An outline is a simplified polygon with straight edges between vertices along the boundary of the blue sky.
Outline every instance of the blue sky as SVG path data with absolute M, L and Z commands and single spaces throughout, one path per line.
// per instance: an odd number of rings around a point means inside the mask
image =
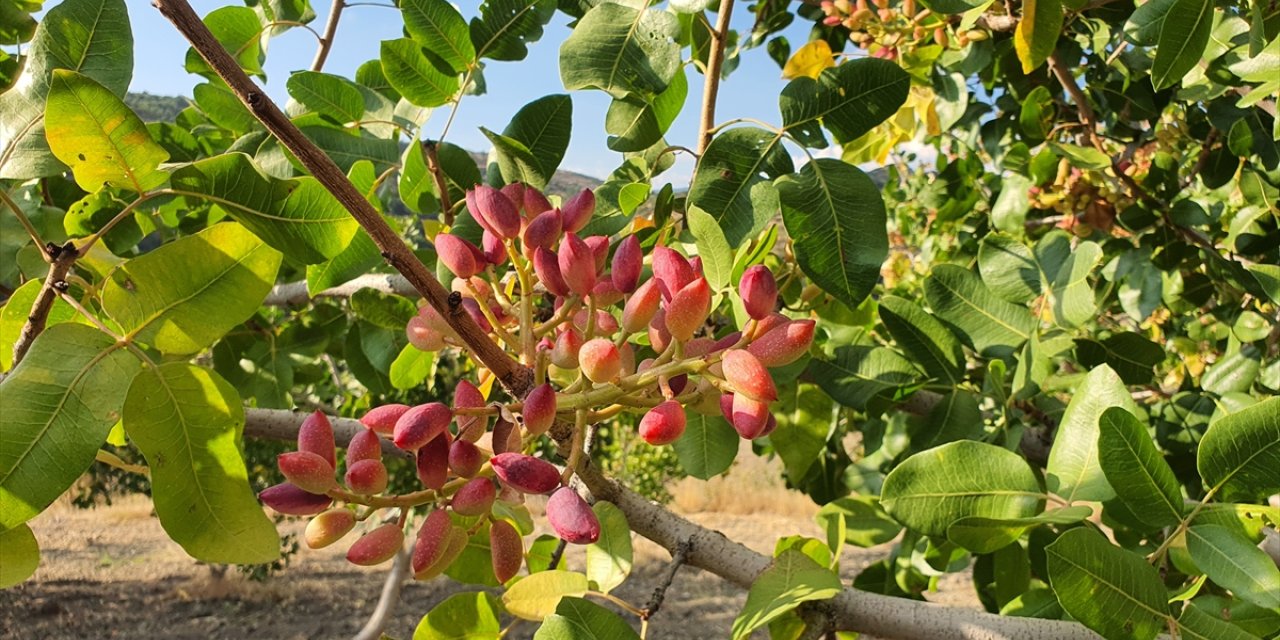
M 465 97 L 447 140 L 474 150 L 488 150 L 489 144 L 477 128 L 482 125 L 501 130 L 520 106 L 547 94 L 565 92 L 558 71 L 558 46 L 569 34 L 569 16 L 557 13 L 524 62 L 489 62 L 486 68 L 487 95 Z M 135 39 L 135 71 L 131 89 L 156 94 L 189 96 L 199 78 L 182 69 L 186 44 L 172 26 L 145 0 L 127 0 Z M 746 51 L 738 68 L 721 87 L 717 120 L 747 116 L 778 124 L 777 94 L 785 84 L 778 67 L 761 47 Z M 377 57 L 380 41 L 401 37 L 401 20 L 396 10 L 382 7 L 358 6 L 346 8 L 325 71 L 351 77 L 362 62 Z M 622 157 L 605 146 L 604 118 L 610 101 L 602 91 L 573 91 L 574 131 L 562 168 L 602 178 L 620 163 Z M 310 67 L 317 39 L 305 30 L 295 28 L 272 40 L 267 55 L 268 93 L 278 100 L 286 99 L 285 82 L 291 72 Z M 703 76 L 687 67 L 689 94 L 686 105 L 667 136 L 671 143 L 695 147 Z M 754 16 L 744 1 L 737 6 L 732 25 L 743 33 L 750 29 Z M 785 33 L 795 49 L 806 41 L 809 25 L 798 19 Z M 438 135 L 448 115 L 447 108 L 437 109 L 425 127 L 429 137 Z M 676 182 L 687 180 L 692 165 L 686 157 L 665 177 Z M 193 7 L 202 16 L 230 1 L 192 0 Z M 321 31 L 328 9 L 327 0 L 312 0 L 318 14 L 313 26 Z M 477 14 L 478 0 L 462 0 L 454 3 L 467 19 Z

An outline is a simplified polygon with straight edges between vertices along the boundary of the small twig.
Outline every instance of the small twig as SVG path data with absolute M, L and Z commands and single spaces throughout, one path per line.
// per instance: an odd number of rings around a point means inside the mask
M 692 540 L 685 539 L 678 544 L 673 554 L 672 560 L 668 566 L 662 579 L 654 590 L 648 603 L 644 609 L 644 619 L 648 619 L 658 612 L 663 604 L 666 592 L 671 585 L 680 567 L 685 563 L 692 548 Z
M 149 469 L 145 466 L 127 463 L 116 455 L 105 450 L 99 449 L 95 455 L 95 460 L 102 463 L 120 470 L 127 472 L 145 476 L 149 476 Z
M 26 231 L 33 243 L 38 247 L 43 247 L 45 243 L 41 238 L 38 232 L 25 214 L 14 200 L 4 191 L 0 189 L 0 199 L 4 200 L 8 207 L 19 221 Z M 48 252 L 42 252 L 42 256 L 45 258 L 46 262 L 51 261 Z
M 548 566 L 548 570 L 554 570 L 560 563 L 567 546 L 567 541 L 563 539 L 560 539 L 556 547 L 551 554 Z
M 322 35 L 318 36 L 319 44 L 310 71 L 317 72 L 322 70 L 333 44 L 336 32 L 343 9 L 347 6 L 344 0 L 334 0 Z
M 705 79 L 698 149 L 697 155 L 701 157 L 712 140 L 712 130 L 715 124 L 715 110 L 732 9 L 734 4 L 734 0 L 721 0 L 718 12 L 716 28 L 712 31 L 713 44 L 709 53 Z
M 397 554 L 385 580 L 377 606 L 364 626 L 353 636 L 353 640 L 377 640 L 382 637 L 382 633 L 389 621 L 396 605 L 400 599 L 400 593 L 405 579 L 408 575 L 409 565 L 411 554 L 410 548 L 405 547 Z
M 27 321 L 22 328 L 13 348 L 13 365 L 16 366 L 25 356 L 34 341 L 46 327 L 48 316 L 58 293 L 67 288 L 66 278 L 79 255 L 75 247 L 70 241 L 60 247 L 51 243 L 44 247 L 45 253 L 49 256 L 51 261 L 48 273 L 39 291 L 28 315 Z
M 422 140 L 421 145 L 422 153 L 428 169 L 433 177 L 438 193 L 444 224 L 448 226 L 453 225 L 454 215 L 445 175 L 439 160 L 437 143 L 429 140 Z

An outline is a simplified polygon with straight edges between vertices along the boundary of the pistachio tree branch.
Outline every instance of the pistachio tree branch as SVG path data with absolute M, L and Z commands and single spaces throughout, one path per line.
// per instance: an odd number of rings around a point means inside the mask
M 384 293 L 416 298 L 421 295 L 406 278 L 398 274 L 368 274 L 311 295 L 306 280 L 279 284 L 273 287 L 261 304 L 268 306 L 292 306 L 305 304 L 312 299 L 325 297 L 336 298 L 349 298 L 361 289 L 370 289 Z
M 318 37 L 319 45 L 310 70 L 316 72 L 321 71 L 331 50 L 342 13 L 346 5 L 345 0 L 333 0 L 323 33 Z
M 716 26 L 712 33 L 712 46 L 709 54 L 705 77 L 698 150 L 697 154 L 700 158 L 711 141 L 715 124 L 715 111 L 731 15 L 734 0 L 721 0 L 719 7 Z
M 49 269 L 25 322 L 13 347 L 13 365 L 16 366 L 25 356 L 34 341 L 45 328 L 50 310 L 60 291 L 67 289 L 66 278 L 80 254 L 72 242 L 59 246 L 50 243 L 43 248 L 45 255 L 51 260 Z
M 202 21 L 186 0 L 154 0 L 153 5 L 173 24 L 254 116 L 261 122 L 338 201 L 368 233 L 387 263 L 397 270 L 441 315 L 460 337 L 478 361 L 493 372 L 507 391 L 520 398 L 532 388 L 533 372 L 513 359 L 483 331 L 456 301 L 451 303 L 449 293 L 350 181 L 338 166 L 297 128 L 263 90 L 250 79 Z
M 833 599 L 812 607 L 828 618 L 832 629 L 858 632 L 893 640 L 1009 640 L 1098 640 L 1098 636 L 1081 625 L 1071 622 L 994 615 L 986 612 L 881 595 L 847 588 Z M 675 557 L 685 547 L 683 562 L 707 571 L 744 588 L 749 588 L 758 576 L 770 566 L 772 559 L 728 538 L 723 534 L 693 523 L 648 500 L 607 476 L 587 461 L 578 468 L 578 477 L 596 499 L 610 501 L 622 511 L 634 532 L 662 546 Z M 292 439 L 305 416 L 284 411 L 246 409 L 245 436 Z M 344 447 L 362 426 L 355 420 L 330 417 L 337 444 Z M 292 430 L 282 429 L 282 425 L 289 425 Z
M 353 636 L 353 640 L 377 640 L 383 636 L 383 631 L 389 622 L 396 605 L 399 601 L 402 587 L 410 572 L 411 547 L 406 547 L 397 553 L 385 579 L 378 603 L 366 624 Z

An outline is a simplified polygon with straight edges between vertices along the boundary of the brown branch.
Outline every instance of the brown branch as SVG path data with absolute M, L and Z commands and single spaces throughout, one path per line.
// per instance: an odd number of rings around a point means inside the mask
M 441 314 L 469 348 L 477 360 L 493 372 L 508 392 L 520 398 L 532 388 L 533 372 L 513 359 L 484 333 L 459 304 L 451 304 L 449 293 L 327 155 L 307 139 L 260 87 L 251 80 L 212 34 L 186 0 L 154 0 L 153 5 L 175 26 L 248 109 L 344 207 L 368 233 L 388 264 L 397 270 Z
M 334 0 L 322 35 L 319 36 L 319 45 L 311 67 L 311 71 L 320 72 L 325 64 L 332 47 L 342 12 L 346 5 L 345 0 Z
M 420 145 L 427 167 L 433 178 L 438 191 L 443 223 L 449 227 L 453 224 L 454 216 L 445 175 L 439 161 L 437 143 L 429 140 L 423 140 Z
M 409 577 L 411 553 L 411 546 L 398 552 L 384 582 L 377 605 L 366 624 L 353 636 L 353 640 L 377 640 L 383 637 L 383 631 L 389 622 L 395 606 L 400 601 L 400 595 L 405 579 Z
M 660 610 L 665 598 L 665 594 L 671 585 L 680 567 L 684 565 L 692 548 L 692 541 L 685 541 L 678 544 L 672 555 L 672 559 L 662 579 L 654 590 L 648 603 L 643 610 L 645 620 L 649 619 Z
M 712 131 L 715 125 L 715 113 L 724 55 L 732 10 L 734 4 L 734 0 L 721 0 L 715 28 L 711 33 L 713 42 L 708 58 L 708 64 L 706 69 L 699 138 L 698 157 L 702 156 L 712 139 Z
M 888 639 L 909 640 L 993 640 L 1011 638 L 1030 640 L 1098 640 L 1098 636 L 1079 624 L 1062 621 L 1004 616 L 979 611 L 881 595 L 852 589 L 846 589 L 832 600 L 808 605 L 830 617 L 830 628 L 858 632 Z M 588 464 L 583 464 L 578 475 L 595 499 L 610 501 L 622 511 L 634 532 L 664 547 L 675 556 L 683 543 L 688 545 L 685 563 L 705 570 L 743 588 L 749 588 L 758 576 L 771 565 L 772 559 L 728 538 L 724 534 L 699 526 L 636 494 Z M 296 437 L 296 428 L 305 416 L 298 414 L 288 423 L 295 425 L 293 434 L 283 433 L 277 428 L 264 429 L 264 423 L 279 422 L 279 411 L 246 408 L 245 435 L 289 439 Z M 337 443 L 344 446 L 354 432 L 364 427 L 355 420 L 331 417 Z
M 35 340 L 45 328 L 50 310 L 59 293 L 67 288 L 66 278 L 78 257 L 79 253 L 72 242 L 68 242 L 60 247 L 51 243 L 44 247 L 45 255 L 51 260 L 49 270 L 29 313 L 27 321 L 22 328 L 13 348 L 13 365 L 16 367 L 26 354 Z

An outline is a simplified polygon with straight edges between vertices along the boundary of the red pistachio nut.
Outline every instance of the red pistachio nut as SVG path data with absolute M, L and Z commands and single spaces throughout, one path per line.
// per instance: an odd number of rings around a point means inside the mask
M 509 239 L 517 237 L 520 231 L 522 221 L 516 203 L 524 200 L 521 193 L 521 199 L 514 201 L 501 191 L 486 185 L 478 185 L 475 189 L 474 201 L 477 208 L 476 214 L 487 222 L 487 228 L 496 235 L 504 239 Z
M 465 478 L 472 478 L 480 471 L 486 459 L 485 454 L 472 442 L 460 439 L 454 441 L 450 446 L 448 459 L 450 468 L 457 476 Z
M 637 288 L 643 265 L 643 254 L 638 237 L 634 235 L 629 235 L 620 242 L 612 258 L 610 277 L 615 289 L 623 293 L 631 293 Z
M 777 399 L 777 393 L 773 381 L 765 367 L 756 356 L 743 349 L 732 349 L 725 352 L 722 362 L 724 377 L 736 392 L 762 402 L 771 402 Z
M 689 341 L 705 322 L 710 312 L 711 300 L 711 290 L 705 278 L 698 277 L 678 291 L 670 300 L 666 309 L 666 326 L 673 338 L 682 343 Z
M 479 516 L 488 513 L 493 504 L 496 497 L 496 489 L 489 478 L 474 478 L 462 486 L 452 497 L 451 506 L 454 512 L 463 516 Z
M 553 248 L 562 235 L 562 224 L 560 212 L 556 210 L 548 210 L 539 214 L 529 222 L 522 235 L 522 240 L 526 255 L 532 255 L 532 251 L 539 247 L 549 249 Z
M 297 451 L 304 451 L 316 454 L 328 461 L 330 465 L 336 467 L 336 448 L 332 426 L 327 416 L 322 412 L 317 410 L 305 418 L 299 429 L 297 439 Z
M 443 436 L 433 439 L 417 450 L 415 460 L 417 477 L 424 487 L 439 491 L 447 481 L 449 470 L 449 453 L 451 446 L 447 433 Z
M 622 363 L 618 348 L 612 341 L 602 338 L 595 338 L 585 343 L 579 353 L 579 360 L 582 371 L 587 378 L 596 383 L 610 382 L 618 378 L 622 369 Z
M 600 534 L 600 525 L 598 519 L 590 507 L 575 490 L 569 487 L 561 487 L 548 500 L 546 507 L 546 516 L 553 529 L 560 538 L 572 544 L 588 544 L 598 541 Z
M 304 531 L 304 543 L 311 549 L 318 549 L 326 547 L 341 539 L 355 527 L 356 521 L 354 513 L 346 508 L 334 508 L 317 515 L 309 521 Z
M 554 465 L 542 459 L 516 452 L 506 452 L 493 457 L 490 461 L 495 473 L 505 485 L 527 494 L 547 494 L 560 486 L 560 472 Z
M 445 345 L 443 334 L 431 328 L 421 316 L 414 316 L 406 323 L 406 335 L 410 344 L 421 351 L 432 352 L 442 350 Z
M 570 291 L 578 295 L 585 296 L 590 294 L 595 286 L 596 280 L 595 256 L 589 245 L 576 235 L 568 232 L 562 239 L 558 256 L 558 265 L 561 274 Z
M 814 336 L 815 322 L 807 319 L 792 321 L 774 328 L 753 341 L 746 349 L 766 367 L 780 367 L 794 362 L 808 352 Z
M 565 328 L 557 337 L 550 355 L 551 363 L 562 369 L 573 369 L 579 367 L 579 352 L 584 342 L 582 335 L 576 330 L 572 328 Z
M 398 448 L 408 451 L 414 451 L 444 433 L 452 419 L 452 411 L 442 403 L 435 402 L 416 406 L 405 412 L 397 422 L 394 430 L 393 441 Z
M 470 278 L 483 270 L 484 254 L 472 244 L 466 240 L 452 234 L 440 233 L 435 238 L 434 243 L 438 258 L 452 273 L 461 278 Z
M 354 493 L 365 495 L 376 495 L 385 491 L 389 480 L 387 471 L 384 464 L 379 460 L 366 459 L 349 464 L 344 478 L 347 486 Z
M 468 380 L 462 378 L 455 388 L 453 402 L 453 410 L 481 408 L 485 406 L 485 398 L 478 388 Z M 488 416 L 459 414 L 455 416 L 458 438 L 474 442 L 478 440 L 487 429 Z
M 685 257 L 670 248 L 659 246 L 654 249 L 652 256 L 654 278 L 658 280 L 661 293 L 664 300 L 669 300 L 696 277 L 693 267 Z
M 376 431 L 366 429 L 356 434 L 347 445 L 345 460 L 348 466 L 362 460 L 380 460 L 382 456 L 381 440 Z
M 395 424 L 402 415 L 409 410 L 410 406 L 402 404 L 386 404 L 371 409 L 360 418 L 360 422 L 368 429 L 380 434 L 389 435 L 393 433 Z
M 290 482 L 302 489 L 311 493 L 322 494 L 335 486 L 334 466 L 317 454 L 305 451 L 296 451 L 281 454 L 277 456 L 277 465 L 284 477 Z
M 638 287 L 627 300 L 622 315 L 622 327 L 629 334 L 637 333 L 646 329 L 658 311 L 662 299 L 657 279 L 651 279 Z
M 397 523 L 387 523 L 376 528 L 367 533 L 355 542 L 349 549 L 347 555 L 347 561 L 360 566 L 373 566 L 389 560 L 399 552 L 403 546 L 404 536 L 403 531 Z
M 586 226 L 594 213 L 596 202 L 594 194 L 590 189 L 583 189 L 580 193 L 567 200 L 561 208 L 563 219 L 564 231 L 572 233 L 576 233 Z
M 547 291 L 556 296 L 567 296 L 570 292 L 569 286 L 562 275 L 557 255 L 548 249 L 539 247 L 535 250 L 533 263 L 536 275 Z
M 517 530 L 507 520 L 495 520 L 490 527 L 490 544 L 492 568 L 499 583 L 506 583 L 518 573 L 524 561 L 522 540 Z
M 639 425 L 639 433 L 644 440 L 651 445 L 658 446 L 673 443 L 682 436 L 686 427 L 686 416 L 683 408 L 676 400 L 667 400 L 648 411 L 642 419 Z
M 310 493 L 290 483 L 286 482 L 268 488 L 259 493 L 259 498 L 263 504 L 284 515 L 307 516 L 318 514 L 328 508 L 332 504 L 332 499 L 326 495 Z
M 540 435 L 546 432 L 551 426 L 555 419 L 556 413 L 556 393 L 550 384 L 545 383 L 533 389 L 526 397 L 524 401 L 522 414 L 525 428 L 530 435 Z
M 776 281 L 771 271 L 763 265 L 755 265 L 745 270 L 739 282 L 739 293 L 746 311 L 751 318 L 760 320 L 774 313 L 777 301 L 778 290 Z

